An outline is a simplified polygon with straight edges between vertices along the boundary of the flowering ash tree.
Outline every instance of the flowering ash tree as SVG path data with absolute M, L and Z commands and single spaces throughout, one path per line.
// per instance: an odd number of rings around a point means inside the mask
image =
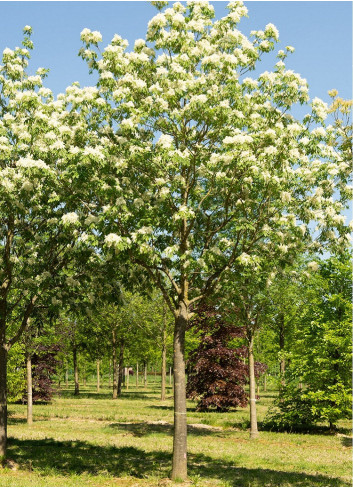
M 293 47 L 280 52 L 273 72 L 264 72 L 255 79 L 248 76 L 266 52 L 272 51 L 278 39 L 278 31 L 271 23 L 262 31 L 252 31 L 250 40 L 237 29 L 238 23 L 248 10 L 240 1 L 228 4 L 229 14 L 214 22 L 214 8 L 205 1 L 193 1 L 184 6 L 179 2 L 163 11 L 166 2 L 155 2 L 160 11 L 149 23 L 146 39 L 136 40 L 133 50 L 128 50 L 128 43 L 117 34 L 100 55 L 98 47 L 101 37 L 98 32 L 84 29 L 81 34 L 84 45 L 80 54 L 99 75 L 97 98 L 92 115 L 92 162 L 97 152 L 94 181 L 99 222 L 94 225 L 104 238 L 109 253 L 117 252 L 145 268 L 162 293 L 175 318 L 174 341 L 174 374 L 175 392 L 173 465 L 172 478 L 187 477 L 186 414 L 184 346 L 185 330 L 194 305 L 220 285 L 224 272 L 232 267 L 259 266 L 269 250 L 280 257 L 295 253 L 309 246 L 320 247 L 319 239 L 338 239 L 334 229 L 338 225 L 343 236 L 345 231 L 344 218 L 340 213 L 342 204 L 333 198 L 337 188 L 345 199 L 348 163 L 342 160 L 339 152 L 329 144 L 332 127 L 323 127 L 328 105 L 316 98 L 311 103 L 311 113 L 298 122 L 290 113 L 293 104 L 309 102 L 307 82 L 285 66 L 284 60 Z M 313 219 L 318 223 L 317 239 L 313 242 L 307 227 Z
M 75 212 L 78 198 L 73 189 L 76 173 L 74 155 L 68 151 L 78 131 L 73 123 L 70 128 L 66 123 L 68 115 L 63 108 L 63 102 L 54 101 L 51 91 L 43 86 L 43 79 L 48 71 L 40 67 L 33 76 L 28 75 L 27 68 L 32 43 L 30 39 L 31 27 L 25 26 L 22 47 L 12 50 L 7 48 L 3 51 L 0 69 L 0 457 L 4 460 L 6 452 L 7 424 L 6 371 L 8 351 L 17 342 L 28 327 L 34 310 L 43 299 L 43 295 L 52 302 L 51 307 L 62 306 L 62 296 L 78 284 L 73 272 L 68 272 L 67 267 L 75 257 L 84 261 L 88 259 L 83 241 L 78 240 L 81 216 Z

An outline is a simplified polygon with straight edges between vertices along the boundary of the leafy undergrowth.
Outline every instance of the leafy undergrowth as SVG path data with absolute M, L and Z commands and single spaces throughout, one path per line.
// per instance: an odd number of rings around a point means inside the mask
M 62 390 L 52 404 L 34 406 L 34 423 L 30 428 L 25 421 L 26 406 L 10 405 L 8 458 L 14 462 L 0 471 L 0 486 L 113 486 L 117 487 L 136 486 L 215 486 L 243 487 L 248 486 L 351 486 L 351 441 L 348 422 L 339 423 L 339 433 L 294 434 L 262 432 L 258 440 L 250 440 L 248 430 L 248 409 L 241 409 L 227 413 L 196 413 L 193 403 L 189 403 L 188 421 L 189 425 L 188 458 L 189 481 L 173 483 L 169 478 L 171 466 L 173 410 L 170 389 L 166 401 L 159 401 L 159 391 L 152 386 L 148 389 L 130 387 L 129 391 L 124 390 L 120 399 L 113 400 L 108 389 L 102 389 L 98 395 L 92 386 L 86 387 L 78 397 L 74 397 L 70 390 Z M 266 392 L 258 403 L 259 421 L 263 418 L 273 397 L 274 392 Z

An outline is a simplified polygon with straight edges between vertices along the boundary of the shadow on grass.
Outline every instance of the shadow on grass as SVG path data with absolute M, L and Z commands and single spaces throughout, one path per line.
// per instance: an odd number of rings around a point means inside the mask
M 70 391 L 61 391 L 59 397 L 62 399 L 76 399 L 74 400 L 82 399 L 86 399 L 103 400 L 112 399 L 112 392 L 103 392 L 99 393 L 90 391 L 88 392 L 82 391 L 77 395 Z M 152 400 L 156 397 L 152 391 L 149 391 L 150 395 L 144 393 L 140 391 L 123 391 L 118 397 L 118 399 L 148 399 Z
M 341 438 L 341 444 L 345 447 L 352 447 L 353 442 L 353 438 L 348 436 L 346 436 Z
M 25 418 L 11 417 L 11 413 L 9 413 L 8 418 L 8 424 L 11 425 L 27 424 L 27 419 Z
M 134 436 L 139 438 L 159 433 L 172 436 L 173 432 L 173 425 L 167 422 L 163 423 L 125 423 L 114 423 L 105 428 L 105 430 L 109 430 L 109 432 L 118 433 L 123 431 L 128 432 Z M 221 436 L 224 438 L 228 433 L 224 431 L 218 431 L 211 428 L 209 429 L 201 426 L 189 425 L 187 427 L 188 434 L 192 435 L 209 436 L 215 436 L 213 437 Z
M 16 461 L 22 469 L 28 469 L 31 463 L 32 470 L 42 475 L 56 474 L 62 476 L 76 476 L 83 473 L 93 475 L 104 474 L 116 477 L 134 477 L 138 479 L 145 479 L 151 476 L 162 479 L 169 477 L 171 465 L 171 453 L 159 451 L 148 452 L 131 446 L 123 447 L 103 447 L 79 441 L 66 441 L 60 442 L 50 438 L 42 440 L 22 440 L 10 438 L 9 442 L 8 457 Z M 328 477 L 321 475 L 308 475 L 304 473 L 245 468 L 200 454 L 190 454 L 188 462 L 190 480 L 196 478 L 221 480 L 223 484 L 234 487 L 259 486 L 319 486 L 334 487 L 346 485 L 341 479 Z

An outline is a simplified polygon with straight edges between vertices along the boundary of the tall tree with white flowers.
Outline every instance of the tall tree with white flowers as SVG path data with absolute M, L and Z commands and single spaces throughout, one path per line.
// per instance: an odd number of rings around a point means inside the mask
M 80 173 L 75 164 L 74 155 L 68 151 L 79 137 L 79 129 L 75 124 L 67 125 L 67 114 L 62 101 L 55 101 L 51 91 L 42 84 L 47 71 L 40 67 L 34 75 L 29 75 L 27 71 L 30 52 L 33 47 L 31 39 L 31 27 L 25 26 L 22 46 L 12 50 L 7 48 L 3 51 L 0 69 L 0 458 L 5 460 L 7 433 L 7 409 L 6 376 L 8 352 L 30 325 L 30 320 L 34 310 L 45 297 L 46 305 L 51 302 L 53 308 L 61 306 L 63 297 L 78 283 L 72 264 L 75 259 L 84 263 L 89 259 L 90 253 L 80 235 L 80 219 L 84 220 L 89 212 L 85 208 L 78 212 L 82 196 L 75 193 L 73 186 Z M 81 279 L 85 273 L 81 270 Z
M 345 234 L 344 217 L 340 214 L 343 204 L 334 198 L 337 186 L 345 197 L 349 165 L 329 143 L 332 127 L 323 127 L 328 105 L 316 98 L 312 101 L 310 113 L 299 122 L 291 114 L 292 105 L 309 103 L 307 81 L 286 67 L 285 60 L 293 48 L 280 51 L 273 73 L 266 71 L 253 80 L 249 74 L 265 54 L 273 50 L 278 38 L 278 30 L 271 24 L 247 38 L 238 29 L 239 20 L 248 13 L 242 2 L 230 2 L 228 15 L 215 22 L 213 6 L 202 0 L 165 8 L 168 2 L 154 2 L 160 11 L 149 23 L 146 39 L 138 39 L 132 50 L 128 50 L 128 43 L 117 34 L 101 53 L 97 48 L 102 36 L 85 28 L 80 35 L 84 45 L 80 54 L 99 76 L 91 117 L 91 173 L 96 196 L 94 213 L 99 220 L 91 225 L 96 229 L 92 236 L 102 236 L 108 254 L 117 253 L 143 267 L 161 291 L 175 319 L 174 338 L 174 437 L 172 478 L 186 479 L 187 475 L 186 411 L 184 345 L 186 327 L 194 306 L 219 286 L 226 269 L 248 266 L 261 267 L 269 254 L 288 258 L 308 248 L 317 250 L 326 239 L 337 240 L 336 226 L 341 234 Z M 317 223 L 316 240 L 311 237 L 307 225 L 314 219 Z M 77 97 L 81 98 L 93 92 L 82 89 Z

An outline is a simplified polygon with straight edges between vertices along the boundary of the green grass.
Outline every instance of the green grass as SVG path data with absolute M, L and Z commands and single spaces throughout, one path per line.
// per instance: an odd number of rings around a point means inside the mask
M 181 486 L 181 482 L 173 482 L 169 479 L 171 466 L 173 407 L 170 387 L 165 402 L 160 401 L 158 388 L 152 384 L 146 389 L 131 384 L 128 391 L 124 390 L 120 399 L 112 400 L 110 391 L 104 387 L 98 395 L 93 384 L 83 389 L 78 397 L 72 395 L 72 387 L 68 390 L 62 389 L 51 405 L 34 405 L 34 425 L 28 426 L 25 419 L 26 405 L 9 405 L 9 441 L 8 458 L 16 462 L 15 470 L 8 468 L 0 469 L 0 486 Z M 189 480 L 183 485 L 194 486 L 351 486 L 351 439 L 349 435 L 349 422 L 340 422 L 339 433 L 294 434 L 262 432 L 258 440 L 250 440 L 248 430 L 248 409 L 241 409 L 227 413 L 196 413 L 194 403 L 190 402 L 188 416 L 189 431 L 188 442 L 189 457 L 188 462 Z M 266 392 L 258 403 L 258 415 L 260 423 L 273 398 L 274 392 Z

